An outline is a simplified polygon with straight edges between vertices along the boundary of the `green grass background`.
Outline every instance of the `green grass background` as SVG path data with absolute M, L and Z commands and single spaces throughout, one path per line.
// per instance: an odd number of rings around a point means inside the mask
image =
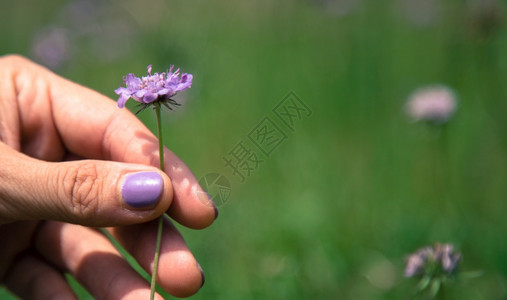
M 101 1 L 107 7 L 96 26 L 118 18 L 133 27 L 127 49 L 102 49 L 125 54 L 115 59 L 98 59 L 90 47 L 92 37 L 76 39 L 71 60 L 54 71 L 116 99 L 113 90 L 120 85 L 122 75 L 131 72 L 141 75 L 149 63 L 159 72 L 173 63 L 195 76 L 192 89 L 179 96 L 186 98 L 183 108 L 164 117 L 166 145 L 184 159 L 198 177 L 214 171 L 223 174 L 231 181 L 232 193 L 227 203 L 219 208 L 220 216 L 211 228 L 199 231 L 181 228 L 188 244 L 206 272 L 206 285 L 191 299 L 409 299 L 416 282 L 402 277 L 406 255 L 424 245 L 440 241 L 453 243 L 463 255 L 462 270 L 484 270 L 484 276 L 464 284 L 455 284 L 447 290 L 449 299 L 506 299 L 507 295 L 507 63 L 506 5 L 502 0 L 494 10 L 477 13 L 473 4 L 489 1 L 433 1 L 439 6 L 437 18 L 426 26 L 416 26 L 405 13 L 403 0 L 328 1 L 337 5 L 358 2 L 358 6 L 347 14 L 340 14 L 326 6 L 326 1 L 292 0 L 268 1 L 201 0 L 193 1 Z M 257 125 L 285 95 L 293 90 L 313 111 L 312 115 L 297 122 L 295 132 L 286 131 L 289 137 L 242 183 L 224 165 L 223 157 Z M 17 53 L 33 57 L 30 46 L 35 33 L 45 26 L 66 24 L 59 13 L 67 1 L 0 1 L 0 54 Z M 444 128 L 434 128 L 412 123 L 403 113 L 403 106 L 409 94 L 418 87 L 433 83 L 445 84 L 455 90 L 459 99 L 458 113 Z M 154 115 L 144 111 L 139 117 L 154 131 Z M 0 299 L 12 299 L 5 290 L 0 292 Z

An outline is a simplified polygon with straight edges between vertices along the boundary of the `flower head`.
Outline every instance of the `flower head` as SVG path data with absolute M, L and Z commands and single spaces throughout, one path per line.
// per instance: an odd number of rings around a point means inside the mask
M 407 113 L 414 121 L 425 121 L 440 124 L 447 122 L 453 115 L 457 107 L 457 103 L 455 94 L 450 88 L 443 86 L 429 86 L 417 90 L 410 96 L 406 106 Z
M 412 254 L 407 258 L 407 264 L 405 270 L 405 277 L 411 277 L 422 274 L 424 272 L 425 266 L 429 258 L 433 251 L 432 247 L 424 247 Z
M 118 102 L 118 107 L 123 108 L 127 100 L 131 98 L 140 103 L 145 108 L 150 104 L 156 101 L 160 101 L 168 107 L 167 103 L 176 104 L 171 98 L 179 92 L 191 87 L 193 76 L 190 74 L 185 73 L 180 76 L 179 69 L 173 72 L 174 65 L 167 72 L 151 74 L 152 67 L 150 64 L 147 68 L 148 75 L 140 78 L 131 73 L 127 74 L 123 79 L 124 83 L 126 87 L 121 87 L 115 90 L 115 93 L 119 95 Z
M 458 270 L 462 255 L 458 252 L 454 251 L 453 245 L 436 243 L 434 246 L 427 246 L 419 249 L 408 257 L 405 272 L 406 277 L 418 278 L 418 282 L 416 288 L 416 293 L 421 295 L 425 293 L 431 298 L 427 299 L 434 299 L 440 291 L 442 286 L 456 282 L 461 282 L 482 276 L 483 271 L 464 271 Z
M 437 244 L 432 247 L 427 246 L 418 250 L 408 257 L 405 272 L 405 277 L 423 276 L 423 275 L 435 277 L 436 276 L 444 275 L 448 276 L 453 274 L 456 269 L 461 258 L 461 254 L 453 252 L 453 246 L 450 244 Z

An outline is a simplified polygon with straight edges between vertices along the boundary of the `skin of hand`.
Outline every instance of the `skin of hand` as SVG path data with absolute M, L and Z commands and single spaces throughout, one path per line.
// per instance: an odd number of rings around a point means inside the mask
M 217 216 L 216 207 L 199 185 L 188 167 L 169 150 L 165 149 L 165 174 L 158 169 L 158 139 L 127 109 L 119 109 L 114 101 L 94 91 L 67 80 L 18 55 L 0 56 L 0 258 L 0 283 L 22 298 L 33 299 L 76 299 L 63 274 L 69 272 L 97 299 L 148 299 L 150 286 L 126 261 L 97 227 L 105 227 L 147 272 L 151 273 L 156 241 L 157 218 L 165 212 L 174 220 L 189 228 L 200 229 L 209 226 Z M 196 293 L 205 281 L 202 270 L 173 224 L 165 218 L 157 281 L 160 286 L 174 296 L 185 297 Z M 139 173 L 150 174 L 158 179 L 155 189 L 159 189 L 153 201 L 134 205 L 125 199 L 133 195 L 125 193 L 128 178 Z M 135 192 L 144 192 L 142 184 Z

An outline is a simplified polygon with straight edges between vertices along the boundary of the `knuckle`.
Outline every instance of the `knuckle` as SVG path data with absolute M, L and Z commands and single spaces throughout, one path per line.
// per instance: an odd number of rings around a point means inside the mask
M 101 192 L 100 176 L 95 164 L 84 163 L 76 166 L 73 166 L 65 170 L 61 177 L 61 185 L 63 188 L 64 198 L 71 202 L 69 207 L 73 215 L 79 215 L 86 219 L 97 215 L 99 208 L 99 203 L 98 199 Z

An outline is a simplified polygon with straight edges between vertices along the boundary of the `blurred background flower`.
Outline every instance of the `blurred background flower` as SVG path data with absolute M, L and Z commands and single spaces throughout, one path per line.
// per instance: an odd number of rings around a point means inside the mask
M 462 254 L 454 251 L 454 246 L 451 244 L 443 244 L 437 243 L 433 246 L 428 246 L 421 248 L 407 258 L 407 262 L 405 270 L 405 276 L 418 278 L 419 281 L 415 292 L 420 295 L 427 294 L 430 298 L 434 298 L 438 296 L 443 299 L 447 298 L 447 294 L 444 294 L 444 288 L 445 290 L 453 283 L 459 283 L 463 284 L 467 280 L 479 277 L 483 275 L 481 271 L 469 271 L 465 272 L 458 269 L 462 258 Z
M 436 85 L 434 86 L 424 87 L 416 90 L 410 97 L 406 105 L 406 110 L 409 116 L 415 121 L 426 121 L 431 123 L 440 124 L 447 122 L 452 117 L 456 110 L 457 106 L 456 94 L 448 87 L 440 85 Z
M 31 53 L 34 60 L 53 69 L 61 69 L 62 67 L 73 68 L 78 64 L 81 58 L 86 58 L 104 65 L 124 58 L 130 54 L 137 39 L 136 26 L 133 26 L 128 13 L 118 3 L 93 0 L 71 0 L 49 14 L 52 19 L 44 26 L 42 30 L 38 30 L 32 42 Z
M 456 269 L 461 258 L 461 253 L 454 252 L 453 245 L 449 244 L 441 244 L 437 243 L 432 247 L 428 246 L 420 249 L 408 257 L 405 272 L 406 277 L 421 277 L 430 276 L 428 277 L 452 276 Z
M 72 43 L 70 35 L 67 29 L 59 27 L 50 26 L 37 32 L 32 42 L 31 53 L 35 61 L 54 69 L 61 67 L 64 63 L 68 62 L 72 55 Z

